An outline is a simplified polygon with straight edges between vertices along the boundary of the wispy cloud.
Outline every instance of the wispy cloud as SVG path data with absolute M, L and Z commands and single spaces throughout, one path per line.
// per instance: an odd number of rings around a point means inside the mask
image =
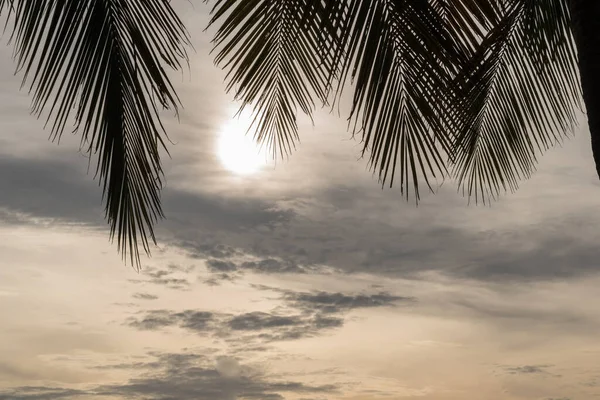
M 156 295 L 151 294 L 147 293 L 134 293 L 132 296 L 133 298 L 143 300 L 154 300 L 158 299 L 158 296 Z

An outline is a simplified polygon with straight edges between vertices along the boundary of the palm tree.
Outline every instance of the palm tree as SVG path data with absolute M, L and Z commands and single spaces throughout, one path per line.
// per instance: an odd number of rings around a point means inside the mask
M 227 90 L 233 90 L 242 107 L 251 106 L 256 116 L 253 125 L 256 140 L 278 157 L 291 153 L 299 136 L 296 118 L 298 109 L 310 116 L 320 105 L 336 106 L 347 89 L 352 89 L 349 128 L 360 137 L 368 163 L 383 185 L 399 184 L 406 197 L 420 198 L 420 181 L 430 188 L 450 175 L 466 196 L 485 203 L 507 190 L 515 191 L 519 181 L 532 175 L 538 156 L 573 132 L 583 95 L 587 108 L 594 155 L 600 175 L 600 81 L 595 74 L 600 61 L 600 36 L 594 24 L 600 19 L 600 3 L 588 0 L 213 0 L 211 25 L 218 25 L 215 37 L 216 63 L 227 70 Z M 47 110 L 55 138 L 60 136 L 74 106 L 76 126 L 82 133 L 82 143 L 90 153 L 98 153 L 98 170 L 106 198 L 106 216 L 122 252 L 139 264 L 138 239 L 148 253 L 148 238 L 154 239 L 153 224 L 162 214 L 159 196 L 161 174 L 159 148 L 164 146 L 164 132 L 158 118 L 159 107 L 177 108 L 179 102 L 162 66 L 179 68 L 186 59 L 187 33 L 167 0 L 0 0 L 0 12 L 11 12 L 16 60 L 33 92 L 35 113 Z

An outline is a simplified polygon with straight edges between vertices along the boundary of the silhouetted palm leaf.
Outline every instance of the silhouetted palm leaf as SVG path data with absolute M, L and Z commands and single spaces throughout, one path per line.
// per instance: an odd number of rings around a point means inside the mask
M 229 90 L 239 84 L 236 92 L 245 105 L 252 103 L 258 110 L 259 139 L 270 138 L 272 144 L 290 150 L 290 143 L 297 138 L 294 105 L 301 104 L 304 111 L 310 114 L 314 100 L 325 102 L 334 79 L 338 81 L 336 100 L 350 81 L 355 86 L 350 120 L 354 133 L 360 133 L 371 166 L 382 182 L 392 185 L 399 177 L 401 190 L 408 196 L 408 185 L 411 181 L 418 200 L 420 179 L 431 188 L 431 178 L 443 178 L 449 163 L 464 193 L 484 202 L 504 190 L 515 190 L 519 180 L 530 176 L 535 167 L 537 155 L 560 141 L 573 127 L 581 101 L 574 44 L 571 33 L 567 0 L 289 0 L 278 2 L 263 0 L 222 0 L 216 2 L 212 24 L 228 14 L 216 36 L 217 47 L 221 48 L 217 61 L 229 60 L 225 65 L 229 70 Z M 328 43 L 326 52 L 320 45 Z
M 111 238 L 116 236 L 124 258 L 129 253 L 132 262 L 139 266 L 138 242 L 149 252 L 148 239 L 155 240 L 153 226 L 157 218 L 163 216 L 159 194 L 161 180 L 160 147 L 164 148 L 163 136 L 164 130 L 159 119 L 159 108 L 177 108 L 179 101 L 163 67 L 179 68 L 186 57 L 187 33 L 167 0 L 0 0 L 0 12 L 8 12 L 8 21 L 14 25 L 12 35 L 18 67 L 33 94 L 33 110 L 38 116 L 47 112 L 53 138 L 60 138 L 71 116 L 75 118 L 75 127 L 82 135 L 82 146 L 88 153 L 98 155 L 97 172 L 103 185 L 107 219 L 111 230 Z
M 346 84 L 346 79 L 350 78 L 354 85 L 353 105 L 350 113 L 354 131 L 362 134 L 363 154 L 368 152 L 370 165 L 383 183 L 389 182 L 390 186 L 398 179 L 402 191 L 409 195 L 409 182 L 413 183 L 415 198 L 419 198 L 419 177 L 423 177 L 429 187 L 431 178 L 442 177 L 445 173 L 444 156 L 449 146 L 448 136 L 444 134 L 444 109 L 447 105 L 447 87 L 450 71 L 450 57 L 455 56 L 456 50 L 438 12 L 427 1 L 396 1 L 376 0 L 371 2 L 361 1 L 348 1 L 350 19 L 340 48 L 347 54 L 341 65 L 340 91 Z
M 228 70 L 227 90 L 235 89 L 235 98 L 241 101 L 243 107 L 252 103 L 255 112 L 253 124 L 256 141 L 265 145 L 274 156 L 282 156 L 292 151 L 299 137 L 296 116 L 298 108 L 311 117 L 316 102 L 326 102 L 328 72 L 331 68 L 331 57 L 323 57 L 325 43 L 332 40 L 320 30 L 327 25 L 325 12 L 331 12 L 322 1 L 311 0 L 216 0 L 213 9 L 213 16 L 210 23 L 221 22 L 214 40 L 215 48 L 219 50 L 215 62 Z
M 458 132 L 452 154 L 457 177 L 464 192 L 484 202 L 504 190 L 516 190 L 519 180 L 529 177 L 535 168 L 538 155 L 557 143 L 574 128 L 581 97 L 577 71 L 576 52 L 570 29 L 568 6 L 564 0 L 509 0 L 502 3 L 496 19 L 481 38 L 481 42 L 471 61 L 456 79 L 457 95 L 454 105 L 458 113 Z
M 221 0 L 215 2 L 211 24 L 223 19 L 215 37 L 216 48 L 220 50 L 215 61 L 229 70 L 228 90 L 235 88 L 237 98 L 242 100 L 242 106 L 252 104 L 256 111 L 257 139 L 268 142 L 274 153 L 287 154 L 297 139 L 296 108 L 311 116 L 316 100 L 326 104 L 334 79 L 338 79 L 337 96 L 341 93 L 348 78 L 355 81 L 356 87 L 351 115 L 354 120 L 355 132 L 362 132 L 365 151 L 370 150 L 370 164 L 383 182 L 393 182 L 397 163 L 402 188 L 408 193 L 407 183 L 412 180 L 418 198 L 418 175 L 423 175 L 428 185 L 430 176 L 442 176 L 445 170 L 443 156 L 450 146 L 446 135 L 440 135 L 446 87 L 448 82 L 447 53 L 455 50 L 450 38 L 439 24 L 443 22 L 433 8 L 424 1 L 395 2 L 383 0 L 368 1 L 262 0 Z

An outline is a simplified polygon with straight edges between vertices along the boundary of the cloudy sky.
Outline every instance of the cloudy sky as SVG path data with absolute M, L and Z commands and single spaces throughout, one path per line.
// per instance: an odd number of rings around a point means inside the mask
M 426 195 L 418 208 L 404 201 L 397 190 L 382 190 L 359 157 L 360 144 L 350 138 L 343 120 L 325 110 L 316 114 L 315 125 L 301 119 L 301 146 L 287 162 L 259 166 L 232 117 L 236 106 L 224 91 L 224 73 L 213 66 L 209 51 L 210 31 L 205 34 L 207 7 L 182 1 L 178 7 L 190 30 L 195 48 L 189 72 L 173 76 L 185 107 L 180 122 L 166 116 L 172 159 L 164 159 L 167 184 L 163 197 L 167 219 L 159 224 L 159 245 L 140 273 L 125 265 L 108 239 L 99 188 L 87 171 L 87 159 L 78 150 L 78 138 L 66 134 L 59 146 L 48 141 L 41 122 L 29 115 L 30 97 L 20 91 L 8 47 L 0 52 L 0 399 L 27 399 L 270 400 L 505 399 L 576 400 L 600 397 L 600 275 L 599 258 L 600 186 L 594 173 L 584 121 L 573 139 L 543 156 L 537 173 L 514 194 L 506 195 L 490 207 L 469 205 L 449 181 L 434 195 Z

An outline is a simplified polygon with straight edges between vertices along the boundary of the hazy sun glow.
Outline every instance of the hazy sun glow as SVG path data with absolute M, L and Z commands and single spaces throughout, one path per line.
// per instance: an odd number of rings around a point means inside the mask
M 219 134 L 218 145 L 218 155 L 223 165 L 232 172 L 241 175 L 247 175 L 258 171 L 262 166 L 266 165 L 267 161 L 264 153 L 255 142 L 250 131 L 247 135 L 246 133 L 251 121 L 249 113 L 244 112 L 228 120 L 222 127 Z

